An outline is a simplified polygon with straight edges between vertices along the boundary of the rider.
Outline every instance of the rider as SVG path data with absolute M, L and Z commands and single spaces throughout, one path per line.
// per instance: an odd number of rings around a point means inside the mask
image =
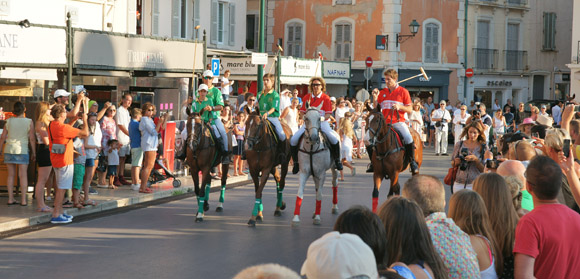
M 206 98 L 212 101 L 211 114 L 211 118 L 219 121 L 213 121 L 212 127 L 219 132 L 216 135 L 217 139 L 222 145 L 222 164 L 230 164 L 231 162 L 228 149 L 228 140 L 223 123 L 219 118 L 219 113 L 223 108 L 224 103 L 223 102 L 221 91 L 217 88 L 213 86 L 213 74 L 211 70 L 207 70 L 203 72 L 203 84 L 208 92 Z M 199 97 L 199 91 L 195 95 Z M 193 110 L 193 103 L 192 108 Z M 218 147 L 219 149 L 219 142 Z
M 393 69 L 388 69 L 384 74 L 387 87 L 380 91 L 378 95 L 374 99 L 374 107 L 381 106 L 381 110 L 384 116 L 386 123 L 392 123 L 393 128 L 402 136 L 405 149 L 405 153 L 408 157 L 410 164 L 412 174 L 418 174 L 418 166 L 415 161 L 414 150 L 414 145 L 413 138 L 405 121 L 405 113 L 410 115 L 412 112 L 412 102 L 408 90 L 398 85 L 397 81 L 398 77 L 397 71 Z M 372 158 L 373 148 L 373 143 L 366 146 L 369 158 Z M 372 159 L 366 172 L 373 172 Z M 394 114 L 391 119 L 391 109 L 395 109 L 395 113 L 399 113 L 397 118 Z
M 214 126 L 213 122 L 216 120 L 212 117 L 213 103 L 212 99 L 207 98 L 208 90 L 208 86 L 205 84 L 201 84 L 197 91 L 197 97 L 192 103 L 192 113 L 199 113 L 202 120 L 206 123 L 211 122 L 211 125 Z
M 326 83 L 322 77 L 311 77 L 309 84 L 309 88 L 311 93 L 304 96 L 302 105 L 300 112 L 301 117 L 307 110 L 306 103 L 309 103 L 310 106 L 318 108 L 321 116 L 325 118 L 325 121 L 321 121 L 321 131 L 325 134 L 331 145 L 331 154 L 335 162 L 336 170 L 342 170 L 343 168 L 340 159 L 340 151 L 339 140 L 332 132 L 328 120 L 332 113 L 332 109 L 330 97 L 323 92 L 326 90 Z M 291 152 L 294 163 L 293 170 L 292 169 L 293 174 L 297 174 L 299 171 L 298 156 L 298 143 L 305 130 L 305 125 L 302 125 L 298 131 L 293 135 L 290 142 L 291 144 Z
M 276 152 L 278 155 L 278 161 L 282 162 L 284 157 L 286 153 L 286 136 L 282 127 L 279 119 L 280 113 L 279 108 L 280 102 L 280 98 L 279 93 L 274 90 L 275 80 L 275 75 L 268 73 L 263 76 L 263 83 L 264 87 L 263 91 L 259 93 L 258 100 L 260 113 L 264 120 L 269 120 L 275 128 L 276 133 L 277 133 L 279 140 Z

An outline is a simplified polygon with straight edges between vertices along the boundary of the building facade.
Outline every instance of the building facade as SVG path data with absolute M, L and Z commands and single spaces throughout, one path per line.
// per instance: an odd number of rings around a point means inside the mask
M 572 25 L 571 46 L 571 58 L 567 65 L 567 67 L 571 70 L 570 77 L 570 95 L 576 95 L 576 101 L 580 100 L 580 4 L 574 2 L 573 8 L 573 12 L 571 21 Z

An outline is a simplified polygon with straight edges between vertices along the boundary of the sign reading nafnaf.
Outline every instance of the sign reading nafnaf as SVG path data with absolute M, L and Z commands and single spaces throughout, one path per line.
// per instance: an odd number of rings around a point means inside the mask
M 281 57 L 281 76 L 308 77 L 321 76 L 321 70 L 322 66 L 320 60 L 316 59 L 308 60 L 310 59 L 299 59 L 288 57 Z
M 128 70 L 162 71 L 169 72 L 189 72 L 193 71 L 194 55 L 195 52 L 195 70 L 202 70 L 205 68 L 203 64 L 203 44 L 188 41 L 146 37 L 142 36 L 104 32 L 86 31 L 76 30 L 74 36 L 74 62 L 77 67 L 89 69 Z
M 41 66 L 44 64 L 51 65 L 66 65 L 66 32 L 64 28 L 58 28 L 38 27 L 32 26 L 28 28 L 24 28 L 18 25 L 6 24 L 0 24 L 0 63 L 11 63 L 23 65 L 28 64 L 33 64 Z
M 323 77 L 326 78 L 335 78 L 348 79 L 350 76 L 350 67 L 349 63 L 345 62 L 323 61 Z

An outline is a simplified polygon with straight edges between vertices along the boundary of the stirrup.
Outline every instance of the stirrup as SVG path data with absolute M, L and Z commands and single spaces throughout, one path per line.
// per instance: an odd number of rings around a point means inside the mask
M 419 168 L 417 163 L 414 160 L 410 162 L 410 167 L 412 175 L 420 173 L 419 172 Z

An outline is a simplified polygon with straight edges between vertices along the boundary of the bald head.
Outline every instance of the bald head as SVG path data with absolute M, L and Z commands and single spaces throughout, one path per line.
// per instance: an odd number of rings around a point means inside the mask
M 525 166 L 519 161 L 513 160 L 509 160 L 502 162 L 497 169 L 496 173 L 504 177 L 513 176 L 514 176 L 518 178 L 522 181 L 524 185 L 526 180 L 524 174 L 526 170 Z
M 537 155 L 535 149 L 529 142 L 525 141 L 521 141 L 518 145 L 517 143 L 516 149 L 515 151 L 517 160 L 522 161 L 528 161 L 530 160 Z
M 445 208 L 445 193 L 444 186 L 438 178 L 428 175 L 415 175 L 405 182 L 402 193 L 403 197 L 413 200 L 421 207 L 425 217 L 436 212 L 444 212 Z

